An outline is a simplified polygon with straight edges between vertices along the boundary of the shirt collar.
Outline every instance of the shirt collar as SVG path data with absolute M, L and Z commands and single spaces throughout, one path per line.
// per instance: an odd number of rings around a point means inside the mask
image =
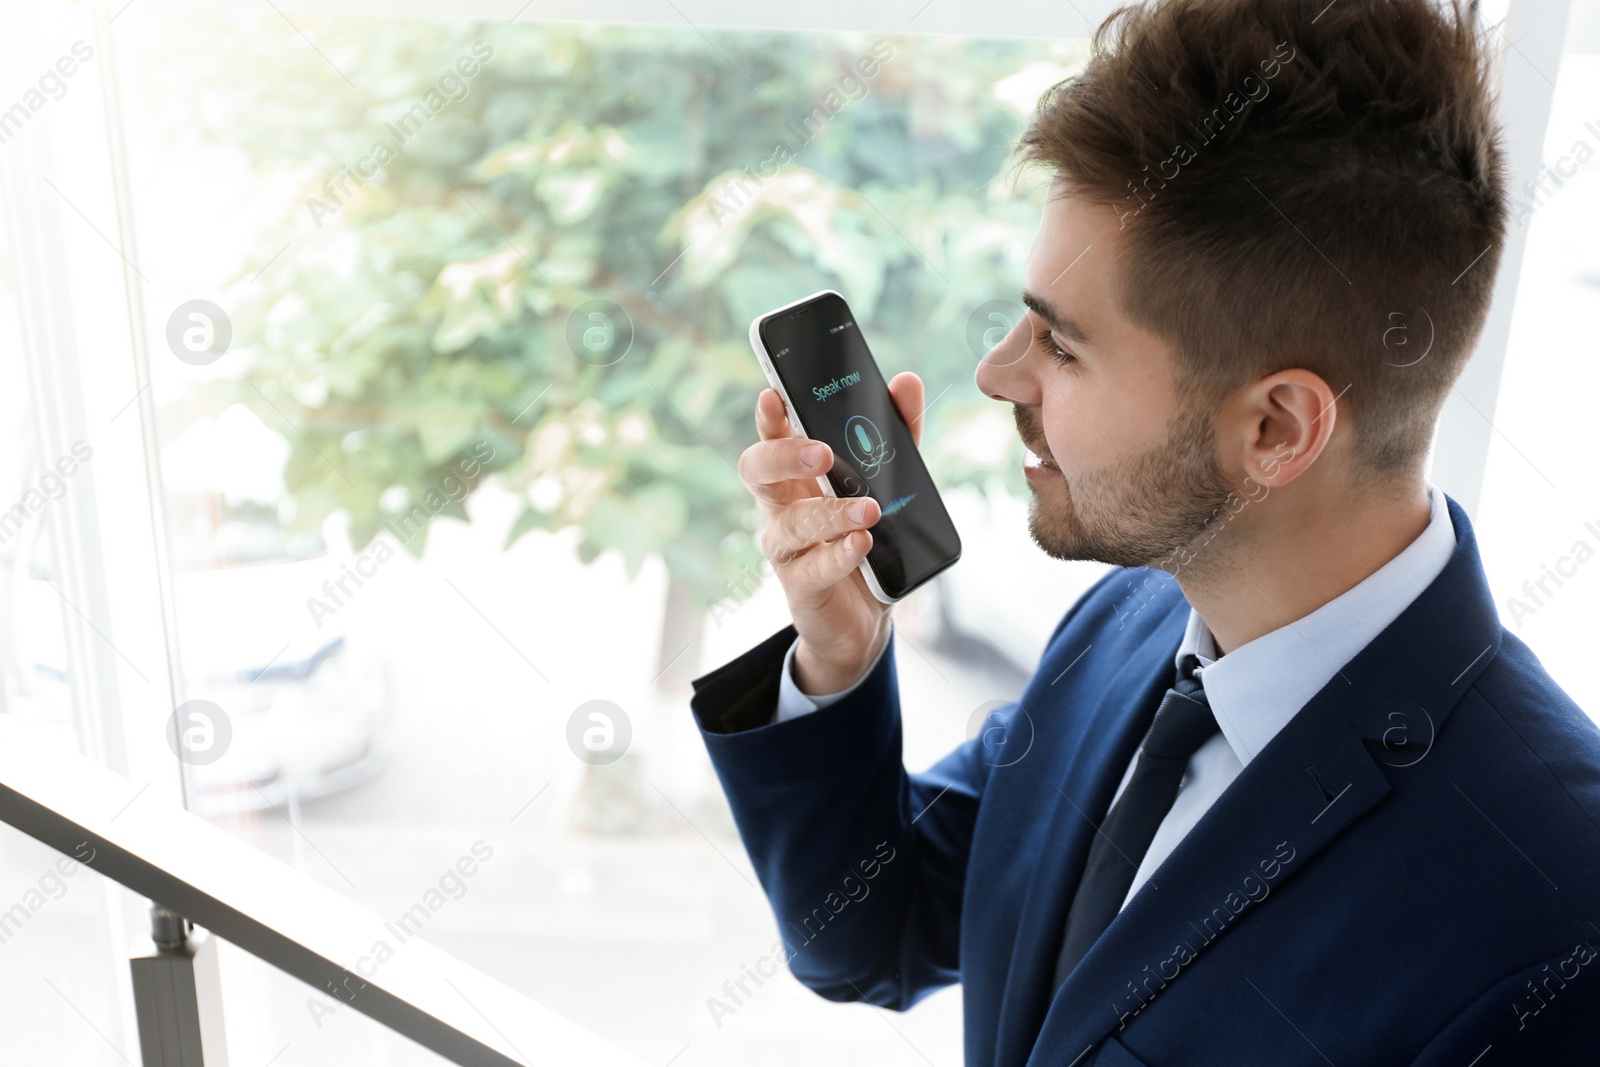
M 1400 553 L 1354 587 L 1304 617 L 1261 636 L 1219 657 L 1212 633 L 1193 607 L 1174 661 L 1175 670 L 1184 655 L 1194 652 L 1202 665 L 1197 673 L 1221 730 L 1242 766 L 1247 765 L 1297 712 L 1437 578 L 1455 551 L 1456 537 L 1442 490 L 1427 482 L 1431 519 L 1423 532 Z

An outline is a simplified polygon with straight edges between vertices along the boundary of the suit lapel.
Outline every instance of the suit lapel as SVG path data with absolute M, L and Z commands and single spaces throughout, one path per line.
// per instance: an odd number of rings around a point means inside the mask
M 1296 716 L 1218 799 L 1110 925 L 1055 995 L 1038 1038 L 1030 1064 L 1065 1064 L 1131 1020 L 1170 983 L 1183 980 L 1184 970 L 1311 862 L 1324 847 L 1389 792 L 1389 783 L 1352 729 L 1339 702 L 1327 688 Z
M 1010 962 L 996 1038 L 996 1064 L 1020 1064 L 1027 1060 L 1045 1015 L 1070 899 L 1067 890 L 1078 882 L 1096 826 L 1104 816 L 1124 772 L 1155 715 L 1160 696 L 1172 682 L 1173 661 L 1187 621 L 1189 606 L 1181 596 L 1102 688 L 1096 707 L 1071 710 L 1079 720 L 1078 731 L 1067 733 L 1067 743 L 1077 746 L 1064 773 L 1043 791 L 1054 807 L 1039 855 L 1025 859 L 1035 865 L 1025 896 Z M 1021 702 L 1025 710 L 1047 708 L 1062 698 L 1045 683 L 1030 689 Z M 1133 714 L 1105 710 L 1112 705 L 1132 706 Z
M 1390 775 L 1424 757 L 1452 710 L 1499 650 L 1502 630 L 1467 517 L 1458 504 L 1446 497 L 1457 538 L 1456 550 L 1438 578 L 1295 715 L 1206 812 L 1091 948 L 1051 1002 L 1028 1064 L 1065 1067 L 1159 999 L 1165 987 L 1184 978 L 1194 960 L 1248 919 L 1251 909 L 1270 906 L 1270 897 L 1391 792 Z M 1029 888 L 1029 907 L 1043 907 L 1045 896 L 1065 896 L 1062 885 L 1077 878 L 1082 856 L 1070 871 L 1054 865 L 1050 889 Z M 1036 969 L 1020 972 L 1014 963 L 1012 977 L 1047 984 L 1050 976 Z M 1111 790 L 1142 734 L 1142 728 L 1114 771 Z M 1064 904 L 1050 914 L 1056 938 L 1064 918 Z M 1096 759 L 1113 758 L 1098 748 Z

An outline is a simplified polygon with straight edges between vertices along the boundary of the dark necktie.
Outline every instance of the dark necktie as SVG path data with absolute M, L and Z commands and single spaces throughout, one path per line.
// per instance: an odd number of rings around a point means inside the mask
M 1058 988 L 1119 912 L 1138 869 L 1160 825 L 1174 803 L 1189 759 L 1218 728 L 1200 682 L 1192 676 L 1199 659 L 1191 653 L 1182 658 L 1176 682 L 1165 694 L 1139 752 L 1133 774 L 1094 838 L 1080 884 L 1070 907 L 1052 990 Z

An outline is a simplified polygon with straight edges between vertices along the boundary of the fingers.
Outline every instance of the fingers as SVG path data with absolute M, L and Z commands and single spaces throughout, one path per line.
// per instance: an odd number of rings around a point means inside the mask
M 758 395 L 756 407 L 756 423 L 760 440 L 768 440 L 795 435 L 794 428 L 790 425 L 782 398 L 775 389 L 769 388 L 764 390 Z
M 780 505 L 802 497 L 822 495 L 815 479 L 829 470 L 833 462 L 832 450 L 821 442 L 791 435 L 750 444 L 741 454 L 738 464 L 739 473 L 749 491 L 765 504 Z
M 888 383 L 888 388 L 898 408 L 910 431 L 913 443 L 919 445 L 923 422 L 922 416 L 924 407 L 925 389 L 922 381 L 918 375 L 909 371 L 904 371 L 895 375 Z
M 786 564 L 781 575 L 782 584 L 792 603 L 822 602 L 838 584 L 850 578 L 870 550 L 873 540 L 870 531 L 859 529 L 835 541 L 819 545 Z
M 753 495 L 772 510 L 802 499 L 822 496 L 815 479 L 833 467 L 834 452 L 826 444 L 801 436 L 790 420 L 781 397 L 775 389 L 767 388 L 758 395 L 755 416 L 760 441 L 746 449 L 740 456 L 738 467 L 742 480 Z M 914 444 L 920 445 L 925 394 L 923 382 L 917 374 L 907 371 L 895 375 L 887 385 L 902 419 L 906 422 Z
M 822 495 L 814 479 L 832 467 L 832 451 L 824 444 L 803 438 L 790 421 L 780 394 L 775 389 L 767 388 L 758 395 L 756 406 L 756 422 L 760 441 L 746 449 L 739 459 L 738 468 L 746 487 L 758 500 L 768 505 L 783 505 L 798 499 Z
M 869 497 L 843 498 L 820 497 L 815 499 L 797 501 L 777 512 L 762 536 L 762 551 L 778 568 L 810 554 L 834 555 L 842 557 L 837 561 L 842 566 L 844 555 L 853 555 L 855 562 L 843 567 L 846 573 L 865 554 L 862 539 L 847 536 L 874 524 L 882 516 L 878 503 Z M 864 543 L 870 546 L 870 536 Z M 790 584 L 785 575 L 785 587 Z

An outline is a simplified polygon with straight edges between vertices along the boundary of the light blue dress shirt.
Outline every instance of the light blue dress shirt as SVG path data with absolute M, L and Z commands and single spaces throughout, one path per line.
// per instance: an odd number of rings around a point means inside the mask
M 1218 657 L 1214 637 L 1193 608 L 1174 660 L 1175 673 L 1184 654 L 1195 652 L 1201 665 L 1196 671 L 1220 728 L 1190 759 L 1176 802 L 1161 823 L 1124 900 L 1124 906 L 1242 770 L 1318 691 L 1339 675 L 1341 669 L 1409 606 L 1444 569 L 1455 549 L 1456 536 L 1441 489 L 1429 482 L 1430 523 L 1411 544 L 1360 583 L 1308 614 Z M 837 693 L 812 696 L 802 693 L 792 678 L 796 639 L 784 657 L 776 722 L 783 722 L 826 706 L 851 693 L 871 671 L 870 667 L 854 685 Z M 1120 797 L 1132 774 L 1137 754 L 1126 770 L 1113 801 Z

